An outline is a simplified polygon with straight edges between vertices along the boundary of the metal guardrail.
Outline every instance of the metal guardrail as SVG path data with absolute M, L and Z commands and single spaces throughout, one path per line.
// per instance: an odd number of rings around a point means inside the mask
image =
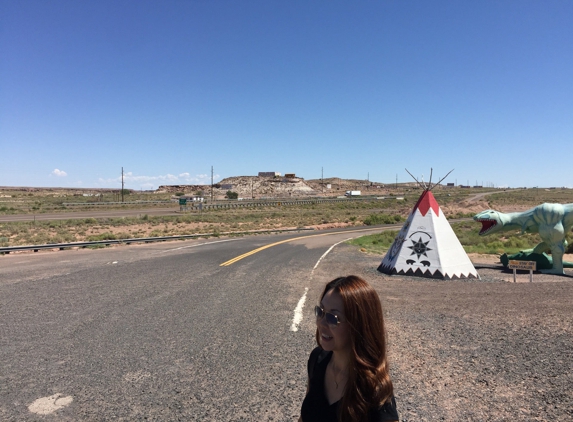
M 193 211 L 216 209 L 242 208 L 249 207 L 280 206 L 309 205 L 321 203 L 338 202 L 377 200 L 392 199 L 397 199 L 394 197 L 363 197 L 361 198 L 335 198 L 305 199 L 299 200 L 287 199 L 283 200 L 279 199 L 256 201 L 234 201 L 212 203 L 198 202 L 189 202 L 185 205 L 180 206 L 182 210 Z
M 365 197 L 329 198 L 299 199 L 288 198 L 282 199 L 278 198 L 269 199 L 247 200 L 230 200 L 207 202 L 192 201 L 188 200 L 187 207 L 192 207 L 199 208 L 200 204 L 204 210 L 209 208 L 214 209 L 248 207 L 287 205 L 310 204 L 318 203 L 335 202 L 362 201 L 373 200 L 395 199 L 398 197 L 379 197 L 367 196 Z M 166 201 L 142 201 L 120 202 L 92 202 L 61 203 L 63 206 L 72 207 L 96 207 L 114 205 L 132 205 L 155 204 L 162 204 L 167 205 L 177 203 L 178 200 L 168 200 Z
M 299 229 L 286 229 L 262 230 L 239 232 L 230 232 L 210 233 L 156 237 L 106 240 L 98 241 L 65 243 L 38 245 L 15 246 L 7 247 L 0 247 L 0 255 L 7 254 L 11 252 L 24 251 L 32 251 L 37 252 L 42 249 L 57 249 L 61 250 L 78 247 L 82 248 L 99 245 L 108 246 L 115 244 L 148 243 L 164 241 L 199 238 L 204 237 L 215 237 L 227 235 L 263 234 L 268 233 L 311 231 L 315 229 L 309 228 L 301 228 Z

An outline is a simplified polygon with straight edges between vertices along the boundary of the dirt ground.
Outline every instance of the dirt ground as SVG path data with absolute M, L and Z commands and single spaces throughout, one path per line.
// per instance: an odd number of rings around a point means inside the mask
M 566 269 L 566 275 L 562 276 L 535 273 L 531 284 L 528 273 L 519 274 L 518 283 L 513 283 L 513 275 L 496 264 L 497 258 L 491 256 L 470 255 L 482 280 L 462 281 L 443 281 L 412 277 L 389 276 L 375 271 L 383 258 L 363 253 L 350 245 L 342 245 L 334 250 L 326 263 L 321 278 L 357 273 L 367 279 L 379 292 L 384 307 L 389 343 L 391 370 L 401 421 L 573 421 L 573 300 L 573 269 Z

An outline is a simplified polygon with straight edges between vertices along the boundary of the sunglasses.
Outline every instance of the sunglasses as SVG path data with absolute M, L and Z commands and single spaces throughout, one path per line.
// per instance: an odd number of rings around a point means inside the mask
M 314 310 L 315 316 L 319 319 L 325 318 L 327 324 L 335 326 L 336 326 L 344 321 L 340 321 L 339 317 L 333 313 L 325 312 L 324 309 L 319 306 L 315 306 Z

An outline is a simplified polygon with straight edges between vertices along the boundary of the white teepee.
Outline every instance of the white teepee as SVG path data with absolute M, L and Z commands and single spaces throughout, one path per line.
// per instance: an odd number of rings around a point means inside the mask
M 417 202 L 404 225 L 377 270 L 387 274 L 409 275 L 443 279 L 458 279 L 479 278 L 478 274 L 430 190 L 426 188 Z

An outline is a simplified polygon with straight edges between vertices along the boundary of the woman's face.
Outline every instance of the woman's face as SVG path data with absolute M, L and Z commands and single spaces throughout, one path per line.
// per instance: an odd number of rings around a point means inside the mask
M 350 327 L 345 316 L 343 303 L 342 299 L 338 293 L 331 289 L 324 296 L 320 304 L 321 308 L 326 312 L 331 313 L 337 316 L 340 322 L 338 325 L 331 325 L 327 323 L 325 317 L 317 318 L 317 328 L 319 333 L 320 345 L 325 351 L 342 351 L 347 352 L 351 347 Z

